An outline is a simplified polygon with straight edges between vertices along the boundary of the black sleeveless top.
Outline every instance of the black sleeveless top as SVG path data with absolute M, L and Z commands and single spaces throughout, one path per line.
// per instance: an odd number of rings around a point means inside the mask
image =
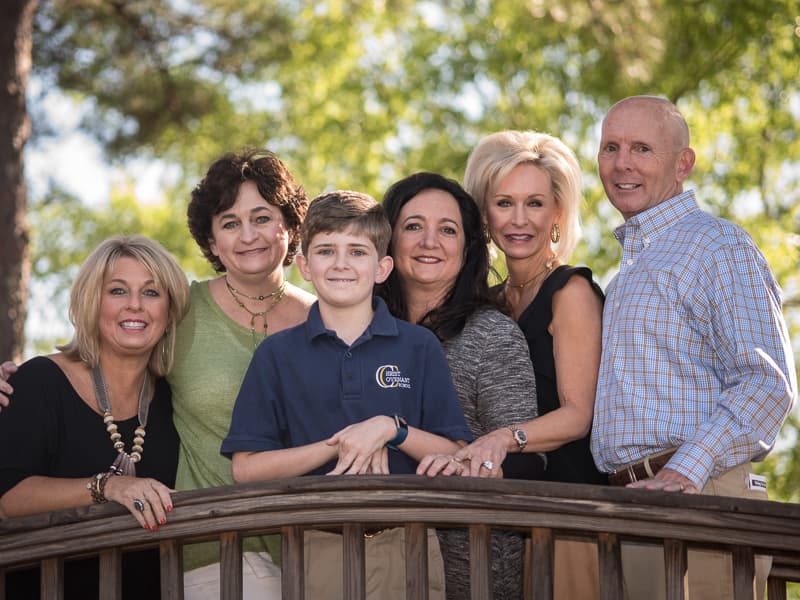
M 553 339 L 548 329 L 553 317 L 552 308 L 553 295 L 565 286 L 569 279 L 575 275 L 584 277 L 590 284 L 593 290 L 600 298 L 605 299 L 602 290 L 592 277 L 590 268 L 564 265 L 555 269 L 545 281 L 533 301 L 520 315 L 518 323 L 527 340 L 535 372 L 539 415 L 545 414 L 559 407 L 555 363 L 553 349 Z M 585 437 L 568 443 L 560 448 L 546 453 L 548 461 L 543 480 L 578 483 L 607 484 L 606 476 L 597 470 L 590 451 L 590 432 Z

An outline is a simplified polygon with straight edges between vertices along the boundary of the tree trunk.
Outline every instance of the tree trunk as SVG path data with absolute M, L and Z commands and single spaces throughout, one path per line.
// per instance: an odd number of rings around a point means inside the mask
M 24 177 L 24 147 L 30 135 L 30 121 L 26 110 L 25 93 L 31 67 L 32 33 L 33 17 L 39 0 L 1 0 L 0 5 L 0 361 L 7 359 L 21 360 L 24 343 L 24 327 L 27 311 L 28 279 L 30 271 L 29 238 L 26 216 L 26 187 Z

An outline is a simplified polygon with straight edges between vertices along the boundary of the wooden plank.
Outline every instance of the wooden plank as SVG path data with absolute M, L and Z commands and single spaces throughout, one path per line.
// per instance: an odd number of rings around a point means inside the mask
M 554 543 L 552 530 L 545 528 L 532 528 L 531 533 L 531 550 L 528 557 L 529 561 L 525 570 L 530 573 L 530 593 L 528 597 L 534 600 L 553 600 L 554 574 Z
M 664 553 L 666 584 L 666 600 L 685 600 L 688 596 L 687 548 L 684 542 L 677 540 L 668 539 L 664 541 Z
M 363 526 L 358 523 L 348 523 L 343 525 L 343 580 L 344 598 L 355 600 L 366 600 L 366 583 L 365 556 Z
M 470 581 L 471 595 L 471 600 L 484 600 L 492 597 L 492 578 L 490 558 L 491 554 L 491 529 L 486 525 L 470 525 L 469 530 Z
M 282 600 L 304 600 L 305 595 L 304 588 L 304 535 L 302 526 L 282 527 L 282 563 L 281 567 L 282 575 Z
M 221 600 L 241 600 L 243 592 L 242 575 L 242 551 L 241 538 L 239 534 L 235 532 L 220 534 L 220 596 Z
M 169 539 L 161 542 L 159 546 L 160 551 L 161 581 L 161 594 L 162 600 L 183 600 L 183 548 L 181 543 L 175 539 Z
M 120 548 L 101 551 L 99 558 L 99 594 L 100 598 L 112 600 L 121 600 L 122 596 L 122 554 Z
M 608 533 L 599 533 L 598 538 L 599 570 L 600 580 L 600 600 L 617 600 L 623 597 L 623 585 L 621 555 L 619 539 L 616 534 Z
M 424 523 L 406 523 L 405 528 L 406 597 L 407 600 L 428 600 L 429 581 L 428 564 L 428 544 L 427 529 Z
M 767 583 L 767 594 L 768 600 L 787 600 L 787 596 L 786 587 L 787 581 L 777 577 L 769 576 Z
M 752 547 L 735 546 L 732 553 L 733 567 L 733 576 L 734 600 L 755 600 L 755 578 L 754 553 Z
M 63 585 L 64 581 L 64 569 L 63 560 L 56 558 L 52 558 L 41 561 L 41 574 L 40 583 L 41 597 L 50 600 L 64 600 L 64 595 Z

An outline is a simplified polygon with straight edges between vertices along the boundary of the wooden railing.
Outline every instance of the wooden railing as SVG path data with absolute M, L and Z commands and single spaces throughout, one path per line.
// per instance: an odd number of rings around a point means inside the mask
M 774 563 L 768 587 L 770 600 L 785 598 L 786 581 L 800 581 L 800 505 L 716 497 L 679 495 L 594 486 L 462 478 L 425 478 L 410 476 L 299 477 L 280 481 L 176 493 L 168 524 L 154 533 L 141 529 L 128 512 L 116 505 L 91 506 L 0 522 L 0 600 L 6 571 L 26 565 L 41 564 L 43 598 L 61 598 L 64 557 L 100 554 L 102 598 L 116 598 L 120 584 L 120 558 L 122 548 L 160 546 L 163 598 L 181 599 L 183 595 L 181 565 L 183 544 L 212 539 L 221 541 L 222 599 L 241 598 L 241 538 L 251 534 L 281 533 L 283 542 L 283 598 L 290 600 L 303 599 L 303 530 L 318 527 L 341 527 L 343 538 L 345 598 L 363 598 L 365 589 L 363 529 L 390 525 L 406 527 L 407 598 L 427 598 L 426 526 L 463 526 L 470 530 L 472 599 L 490 599 L 489 536 L 491 528 L 523 531 L 532 539 L 525 563 L 527 598 L 552 599 L 555 538 L 594 540 L 599 552 L 601 599 L 608 600 L 622 598 L 620 543 L 627 540 L 664 545 L 667 599 L 684 599 L 687 548 L 715 548 L 731 552 L 734 568 L 734 592 L 737 600 L 752 599 L 754 554 L 773 555 Z

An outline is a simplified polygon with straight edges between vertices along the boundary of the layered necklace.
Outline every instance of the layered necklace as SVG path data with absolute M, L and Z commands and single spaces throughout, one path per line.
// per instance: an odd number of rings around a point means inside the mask
M 282 282 L 281 285 L 268 295 L 262 295 L 252 296 L 238 290 L 231 285 L 226 276 L 225 279 L 226 286 L 236 304 L 250 315 L 250 327 L 254 348 L 258 345 L 258 341 L 256 337 L 255 326 L 256 319 L 260 317 L 263 323 L 263 334 L 265 338 L 268 333 L 268 322 L 266 317 L 269 312 L 274 309 L 283 298 L 285 294 L 286 282 Z M 252 311 L 241 301 L 240 296 L 254 301 L 263 302 L 271 299 L 271 302 L 262 311 Z
M 150 404 L 152 383 L 150 375 L 146 373 L 138 401 L 138 417 L 139 425 L 135 430 L 130 453 L 124 452 L 125 445 L 112 415 L 107 387 L 99 364 L 91 368 L 91 373 L 97 405 L 103 413 L 103 420 L 114 447 L 117 451 L 118 455 L 111 466 L 109 471 L 116 475 L 136 476 L 136 465 L 141 459 Z

